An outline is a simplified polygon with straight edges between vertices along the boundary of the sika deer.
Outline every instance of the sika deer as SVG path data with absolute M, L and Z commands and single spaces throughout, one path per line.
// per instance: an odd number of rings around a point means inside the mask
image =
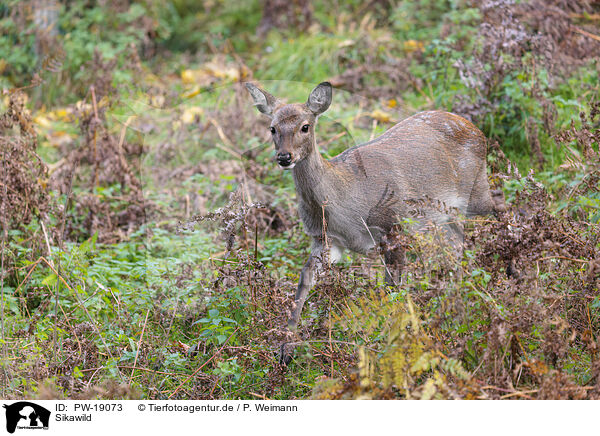
M 319 267 L 327 250 L 332 263 L 340 260 L 343 248 L 363 254 L 374 248 L 399 220 L 406 217 L 410 209 L 408 202 L 417 199 L 425 199 L 457 210 L 467 216 L 490 214 L 494 208 L 487 179 L 486 166 L 486 138 L 471 122 L 455 114 L 439 111 L 421 112 L 399 123 L 374 140 L 352 147 L 330 160 L 323 159 L 316 147 L 315 127 L 318 116 L 327 110 L 332 100 L 332 87 L 327 81 L 314 88 L 305 104 L 284 104 L 267 92 L 249 83 L 245 83 L 259 111 L 271 118 L 270 129 L 275 146 L 277 160 L 281 168 L 292 170 L 296 189 L 299 213 L 306 231 L 313 239 L 311 254 L 301 273 L 295 300 L 295 305 L 288 323 L 289 329 L 296 330 L 302 309 L 315 277 L 315 269 Z M 461 236 L 460 226 L 449 224 L 449 214 L 432 207 L 426 219 L 445 226 L 449 241 Z M 386 253 L 386 263 L 394 258 L 391 253 Z

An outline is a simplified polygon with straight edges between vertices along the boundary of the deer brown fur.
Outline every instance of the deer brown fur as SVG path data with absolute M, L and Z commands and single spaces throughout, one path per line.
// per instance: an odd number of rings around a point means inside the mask
M 486 164 L 486 140 L 482 132 L 466 119 L 451 113 L 440 111 L 421 112 L 399 123 L 374 140 L 352 147 L 330 160 L 323 159 L 316 147 L 315 127 L 318 116 L 329 108 L 332 97 L 332 86 L 325 81 L 314 88 L 305 104 L 284 104 L 267 92 L 249 83 L 245 83 L 258 110 L 272 119 L 270 127 L 279 165 L 292 171 L 296 189 L 299 213 L 306 231 L 313 241 L 310 257 L 302 270 L 295 299 L 295 305 L 287 325 L 292 330 L 297 327 L 302 309 L 315 277 L 315 271 L 327 256 L 332 263 L 338 261 L 344 248 L 363 254 L 374 248 L 399 220 L 407 217 L 410 211 L 410 201 L 426 199 L 427 202 L 440 204 L 444 207 L 429 207 L 426 220 L 445 226 L 449 241 L 460 239 L 462 234 L 459 226 L 449 224 L 451 215 L 442 208 L 455 210 L 466 216 L 490 214 L 494 209 L 487 179 Z M 386 261 L 395 257 L 386 253 Z

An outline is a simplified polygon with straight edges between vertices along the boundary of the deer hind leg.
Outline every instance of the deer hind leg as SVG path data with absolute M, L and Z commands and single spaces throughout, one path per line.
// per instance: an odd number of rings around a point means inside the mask
M 401 275 L 405 260 L 405 255 L 403 247 L 396 246 L 392 247 L 384 247 L 385 276 L 385 283 L 389 286 L 399 286 L 401 283 Z
M 464 242 L 464 224 L 460 218 L 457 215 L 456 217 L 449 219 L 448 223 L 444 225 L 444 230 L 447 242 L 454 250 L 457 254 L 462 253 L 463 246 Z
M 482 215 L 488 215 L 499 209 L 499 208 L 505 210 L 503 194 L 501 199 L 497 197 L 498 193 L 490 191 L 487 175 L 485 161 L 480 168 L 477 176 L 470 188 L 470 194 L 468 199 L 467 216 Z M 468 194 L 469 190 L 466 191 Z

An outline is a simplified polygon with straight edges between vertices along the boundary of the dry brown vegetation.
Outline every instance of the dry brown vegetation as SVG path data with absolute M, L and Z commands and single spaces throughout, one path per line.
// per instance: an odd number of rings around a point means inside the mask
M 161 28 L 148 18 L 136 22 L 139 40 L 125 43 L 111 59 L 96 49 L 76 69 L 65 56 L 50 55 L 30 82 L 14 80 L 0 115 L 0 222 L 2 226 L 2 397 L 143 398 L 155 399 L 312 398 L 600 399 L 600 243 L 598 58 L 600 54 L 600 3 L 593 1 L 458 2 L 457 11 L 446 2 L 430 0 L 418 6 L 378 1 L 356 6 L 329 24 L 318 3 L 298 2 L 289 10 L 283 2 L 266 2 L 282 10 L 277 19 L 265 12 L 239 39 L 223 36 L 223 28 L 247 19 L 210 5 L 203 26 L 210 30 L 200 53 L 178 52 L 174 41 L 161 40 Z M 490 183 L 506 196 L 506 211 L 469 223 L 463 256 L 458 261 L 427 236 L 397 231 L 387 242 L 407 250 L 400 287 L 385 288 L 379 253 L 327 270 L 310 296 L 297 335 L 285 330 L 300 267 L 309 246 L 295 211 L 292 180 L 273 166 L 266 119 L 256 117 L 242 82 L 269 76 L 271 70 L 287 74 L 281 89 L 292 101 L 305 71 L 335 84 L 340 105 L 320 121 L 318 132 L 324 153 L 334 155 L 354 142 L 352 135 L 368 138 L 390 127 L 395 119 L 418 109 L 444 107 L 472 119 L 489 136 Z M 35 89 L 46 89 L 60 77 L 65 83 L 54 107 L 35 99 Z M 294 350 L 294 359 L 288 367 L 278 363 L 281 343 Z M 27 15 L 19 15 L 15 25 L 26 31 Z M 129 11 L 133 2 L 118 1 L 119 11 Z M 112 27 L 125 34 L 129 25 L 120 21 Z M 5 71 L 16 76 L 17 66 L 9 65 Z

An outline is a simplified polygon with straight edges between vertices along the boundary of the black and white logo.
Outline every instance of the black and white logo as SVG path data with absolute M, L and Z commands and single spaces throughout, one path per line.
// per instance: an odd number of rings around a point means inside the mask
M 9 433 L 14 433 L 16 429 L 48 429 L 51 412 L 43 407 L 31 402 L 22 401 L 7 405 L 2 405 L 6 410 L 6 428 Z

